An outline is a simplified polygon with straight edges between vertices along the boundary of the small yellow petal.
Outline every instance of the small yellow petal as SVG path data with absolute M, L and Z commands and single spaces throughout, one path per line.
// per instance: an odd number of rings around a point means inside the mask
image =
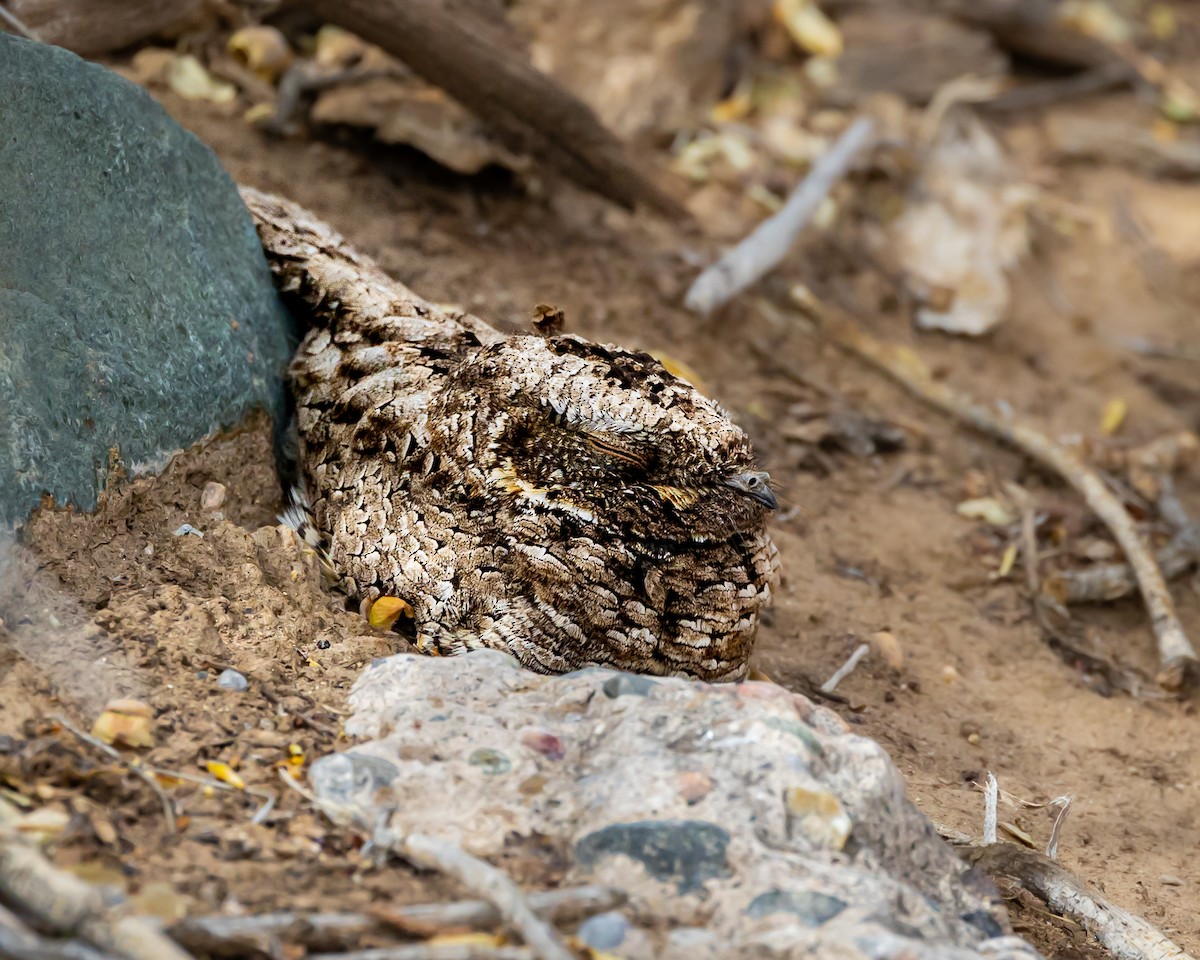
M 996 575 L 1000 578 L 1005 578 L 1012 572 L 1018 552 L 1018 546 L 1015 542 L 1008 545 L 1002 557 L 1000 565 Z
M 1128 410 L 1126 401 L 1120 397 L 1109 400 L 1106 404 L 1101 419 L 1101 432 L 1105 435 L 1113 435 L 1120 429 L 1126 417 Z
M 232 786 L 237 789 L 241 790 L 245 788 L 245 781 L 228 764 L 218 761 L 207 761 L 205 765 L 207 771 L 215 778 Z
M 367 613 L 367 619 L 371 626 L 383 630 L 390 630 L 401 615 L 411 619 L 415 614 L 413 607 L 406 601 L 397 597 L 384 596 L 377 599 L 370 607 Z

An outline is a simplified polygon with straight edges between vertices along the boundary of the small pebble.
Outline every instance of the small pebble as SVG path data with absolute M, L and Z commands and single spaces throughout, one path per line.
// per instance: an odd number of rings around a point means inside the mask
M 1168 886 L 1180 887 L 1184 885 L 1184 881 L 1179 877 L 1172 875 L 1161 875 L 1159 879 L 1163 885 Z
M 248 688 L 248 682 L 245 676 L 238 672 L 232 669 L 226 669 L 219 676 L 217 680 L 217 684 L 224 689 L 230 690 L 236 692 L 245 692 Z
M 578 929 L 578 938 L 592 950 L 605 951 L 615 949 L 624 941 L 630 924 L 620 912 L 611 911 L 590 917 L 581 923 Z
M 220 508 L 225 501 L 227 490 L 226 486 L 218 482 L 208 481 L 202 491 L 200 501 L 201 508 L 205 511 L 214 511 Z
M 481 768 L 485 774 L 492 776 L 503 774 L 511 770 L 512 764 L 504 754 L 497 750 L 490 748 L 479 748 L 472 752 L 468 759 L 468 763 Z
M 185 523 L 172 532 L 174 536 L 181 536 L 189 534 L 202 538 L 204 537 L 204 533 L 189 524 Z

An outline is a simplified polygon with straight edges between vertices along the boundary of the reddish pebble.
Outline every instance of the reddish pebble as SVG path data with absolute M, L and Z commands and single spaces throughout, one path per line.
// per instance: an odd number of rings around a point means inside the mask
M 522 744 L 551 760 L 557 761 L 563 759 L 565 752 L 561 739 L 548 731 L 536 728 L 526 728 L 521 731 L 519 739 Z

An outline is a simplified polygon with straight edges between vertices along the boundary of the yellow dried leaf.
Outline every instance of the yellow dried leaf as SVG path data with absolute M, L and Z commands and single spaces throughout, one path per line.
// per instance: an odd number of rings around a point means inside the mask
M 268 82 L 274 82 L 293 62 L 293 53 L 284 35 L 275 27 L 259 24 L 240 28 L 228 39 L 227 48 L 234 58 Z
M 153 723 L 153 710 L 149 705 L 137 700 L 121 699 L 109 702 L 104 710 L 97 718 L 91 730 L 93 736 L 110 745 L 122 745 L 135 748 L 143 748 L 153 746 L 155 742 Z
M 712 122 L 717 123 L 733 122 L 744 119 L 751 111 L 753 102 L 748 90 L 741 90 L 714 105 L 710 115 Z
M 1008 577 L 1012 570 L 1019 550 L 1018 546 L 1015 542 L 1009 544 L 1006 548 L 1002 557 L 997 573 L 997 577 L 1002 579 Z
M 508 941 L 503 935 L 490 933 L 472 932 L 473 933 L 449 934 L 437 935 L 425 941 L 428 946 L 475 946 L 487 948 L 503 947 Z
M 787 32 L 799 48 L 812 55 L 823 57 L 835 57 L 840 55 L 845 47 L 840 30 L 820 9 L 812 0 L 775 0 L 773 11 L 776 20 Z
M 957 505 L 956 510 L 958 514 L 969 519 L 981 520 L 991 525 L 998 526 L 1006 526 L 1015 520 L 1013 514 L 997 499 L 993 497 L 985 497 L 969 500 L 965 500 Z
M 1156 3 L 1147 12 L 1147 21 L 1150 31 L 1157 40 L 1170 40 L 1176 33 L 1178 29 L 1178 23 L 1174 8 L 1165 3 Z
M 207 761 L 205 765 L 206 770 L 215 778 L 240 790 L 245 789 L 245 782 L 236 771 L 226 763 L 219 761 Z
M 205 101 L 222 104 L 232 102 L 236 96 L 237 90 L 232 84 L 215 79 L 194 55 L 186 54 L 173 59 L 167 69 L 166 81 L 174 92 L 188 100 Z
M 243 120 L 247 123 L 253 125 L 271 118 L 275 113 L 275 107 L 272 103 L 263 102 L 254 105 L 246 110 L 243 114 Z M 298 580 L 300 575 L 294 569 L 291 574 L 293 581 Z
M 367 618 L 370 625 L 378 629 L 389 630 L 402 615 L 408 618 L 414 617 L 415 612 L 412 606 L 402 598 L 383 596 L 374 601 L 367 612 Z
M 1100 428 L 1102 433 L 1107 436 L 1115 434 L 1124 423 L 1128 410 L 1127 402 L 1122 398 L 1118 397 L 1109 400 L 1105 405 L 1101 420 Z

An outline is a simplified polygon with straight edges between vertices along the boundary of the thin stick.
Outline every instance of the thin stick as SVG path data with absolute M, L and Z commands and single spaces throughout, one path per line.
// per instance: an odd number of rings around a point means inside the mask
M 1059 806 L 1059 811 L 1055 819 L 1047 845 L 1045 855 L 1052 860 L 1056 859 L 1060 840 L 1061 831 L 1072 803 L 1072 798 L 1069 794 L 1058 798 L 1053 802 Z
M 1191 960 L 1190 956 L 1149 923 L 1113 904 L 1056 863 L 1033 850 L 1006 843 L 958 849 L 960 856 L 975 863 L 989 874 L 1010 876 L 1043 899 L 1052 911 L 1081 922 L 1117 960 Z
M 998 796 L 998 782 L 994 775 L 989 771 L 987 775 L 984 794 L 985 804 L 983 835 L 983 841 L 985 845 L 995 844 L 997 840 Z
M 136 760 L 128 760 L 118 751 L 106 743 L 74 726 L 62 716 L 54 717 L 55 722 L 82 741 L 103 752 L 121 766 L 147 783 L 160 801 L 168 833 L 172 834 L 176 832 L 176 815 L 173 803 L 151 773 Z
M 288 911 L 244 917 L 213 916 L 188 918 L 175 923 L 166 930 L 172 939 L 193 951 L 225 955 L 267 938 L 284 938 L 310 949 L 332 950 L 356 942 L 365 935 L 385 933 L 398 926 L 433 932 L 450 929 L 489 929 L 501 921 L 500 913 L 492 903 L 480 900 L 393 906 L 375 916 L 357 913 L 306 914 Z M 529 907 L 540 917 L 550 922 L 568 922 L 620 907 L 627 900 L 624 892 L 611 887 L 584 886 L 529 894 Z
M 873 138 L 874 124 L 870 118 L 861 117 L 848 127 L 833 146 L 815 162 L 807 176 L 789 197 L 780 211 L 763 222 L 748 236 L 700 274 L 690 287 L 685 298 L 686 308 L 707 315 L 720 307 L 778 265 L 831 189 L 846 174 L 854 160 Z
M 1135 572 L 1130 564 L 1118 562 L 1098 565 L 1079 570 L 1064 571 L 1054 576 L 1054 586 L 1061 594 L 1066 605 L 1115 601 L 1138 591 L 1138 585 Z M 1178 579 L 1200 562 L 1200 524 L 1195 524 L 1178 533 L 1165 545 L 1155 552 L 1155 560 L 1166 580 Z
M 13 31 L 27 39 L 37 42 L 41 42 L 41 38 L 32 30 L 28 27 L 0 2 L 0 20 L 3 20 Z
M 494 905 L 506 925 L 520 936 L 538 960 L 574 960 L 573 955 L 556 931 L 548 924 L 539 918 L 520 889 L 503 871 L 467 853 L 448 841 L 422 834 L 410 834 L 388 844 L 394 851 L 422 868 L 435 869 L 452 877 Z
M 336 953 L 314 954 L 309 956 L 307 960 L 534 960 L 536 953 L 525 947 L 504 946 L 500 947 L 477 944 L 412 944 L 401 946 L 376 948 Z
M 860 644 L 853 652 L 843 665 L 837 670 L 830 677 L 820 688 L 821 692 L 827 694 L 833 693 L 837 686 L 855 669 L 858 664 L 869 652 L 870 648 L 869 644 Z
M 1158 683 L 1168 690 L 1181 690 L 1190 669 L 1197 665 L 1196 653 L 1179 622 L 1170 593 L 1153 556 L 1128 513 L 1108 489 L 1102 477 L 1075 454 L 1042 433 L 1016 420 L 1010 409 L 993 409 L 936 380 L 922 359 L 910 348 L 884 342 L 869 334 L 847 316 L 806 298 L 802 306 L 811 312 L 815 310 L 826 335 L 838 345 L 878 367 L 924 402 L 979 430 L 1005 441 L 1061 476 L 1080 493 L 1087 505 L 1108 527 L 1128 559 L 1138 583 L 1157 640 L 1160 662 Z
M 51 864 L 37 849 L 11 830 L 0 830 L 0 900 L 32 919 L 39 926 L 64 936 L 77 937 L 98 948 L 128 960 L 191 960 L 189 955 L 140 917 L 117 915 L 109 910 L 103 896 L 97 888 Z

